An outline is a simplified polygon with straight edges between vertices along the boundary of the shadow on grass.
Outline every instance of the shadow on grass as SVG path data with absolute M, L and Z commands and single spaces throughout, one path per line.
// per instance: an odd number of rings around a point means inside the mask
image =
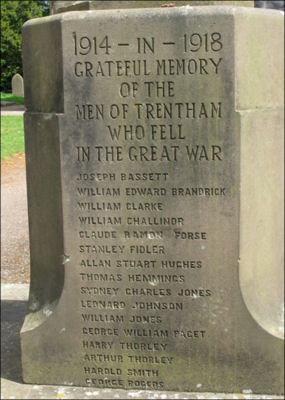
M 22 326 L 26 311 L 27 301 L 10 301 L 6 300 L 1 302 L 1 377 L 15 382 L 22 383 L 21 355 L 20 346 L 20 330 Z

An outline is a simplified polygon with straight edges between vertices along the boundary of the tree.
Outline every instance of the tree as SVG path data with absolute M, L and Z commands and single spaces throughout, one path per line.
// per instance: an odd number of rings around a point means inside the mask
M 11 90 L 11 78 L 16 73 L 22 74 L 22 61 L 21 38 L 21 29 L 24 22 L 30 19 L 48 15 L 49 9 L 48 1 L 42 0 L 18 0 L 14 1 L 10 0 L 1 0 L 1 32 L 2 36 L 1 41 L 1 91 L 7 91 Z

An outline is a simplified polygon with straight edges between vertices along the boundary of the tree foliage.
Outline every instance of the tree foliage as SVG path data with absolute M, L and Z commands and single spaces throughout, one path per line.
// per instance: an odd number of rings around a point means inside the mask
M 7 91 L 11 90 L 11 82 L 12 76 L 16 73 L 20 73 L 22 76 L 22 61 L 21 38 L 21 29 L 24 22 L 30 19 L 48 15 L 49 9 L 48 1 L 42 0 L 1 0 L 1 78 L 1 91 Z

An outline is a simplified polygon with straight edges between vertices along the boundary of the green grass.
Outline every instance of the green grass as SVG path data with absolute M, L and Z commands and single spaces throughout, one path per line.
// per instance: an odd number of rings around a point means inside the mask
M 1 92 L 1 101 L 13 102 L 19 104 L 24 104 L 24 97 L 14 96 L 12 94 L 8 94 L 3 92 Z
M 8 157 L 10 157 L 17 153 L 24 152 L 24 135 L 23 120 L 23 116 L 1 116 L 1 161 Z

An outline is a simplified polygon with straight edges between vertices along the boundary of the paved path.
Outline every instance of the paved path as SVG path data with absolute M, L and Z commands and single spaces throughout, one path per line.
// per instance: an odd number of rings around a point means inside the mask
M 2 233 L 1 238 L 1 281 L 5 283 L 29 283 L 29 264 L 30 266 L 29 253 L 28 222 L 27 211 L 26 178 L 25 161 L 25 157 L 24 153 L 19 153 L 12 157 L 8 158 L 3 162 L 1 162 L 1 229 Z M 18 115 L 23 115 L 25 108 L 23 105 L 4 103 L 10 105 L 4 106 L 1 101 L 1 116 Z
M 7 159 L 1 163 L 1 281 L 5 283 L 29 283 L 29 264 L 30 266 L 29 253 L 28 222 L 27 209 L 26 180 L 25 161 L 25 157 L 23 153 L 19 153 L 13 157 Z
M 22 105 L 14 104 L 12 104 L 8 106 L 1 106 L 1 114 L 2 116 L 17 115 L 23 115 L 23 114 L 25 111 L 25 107 Z

